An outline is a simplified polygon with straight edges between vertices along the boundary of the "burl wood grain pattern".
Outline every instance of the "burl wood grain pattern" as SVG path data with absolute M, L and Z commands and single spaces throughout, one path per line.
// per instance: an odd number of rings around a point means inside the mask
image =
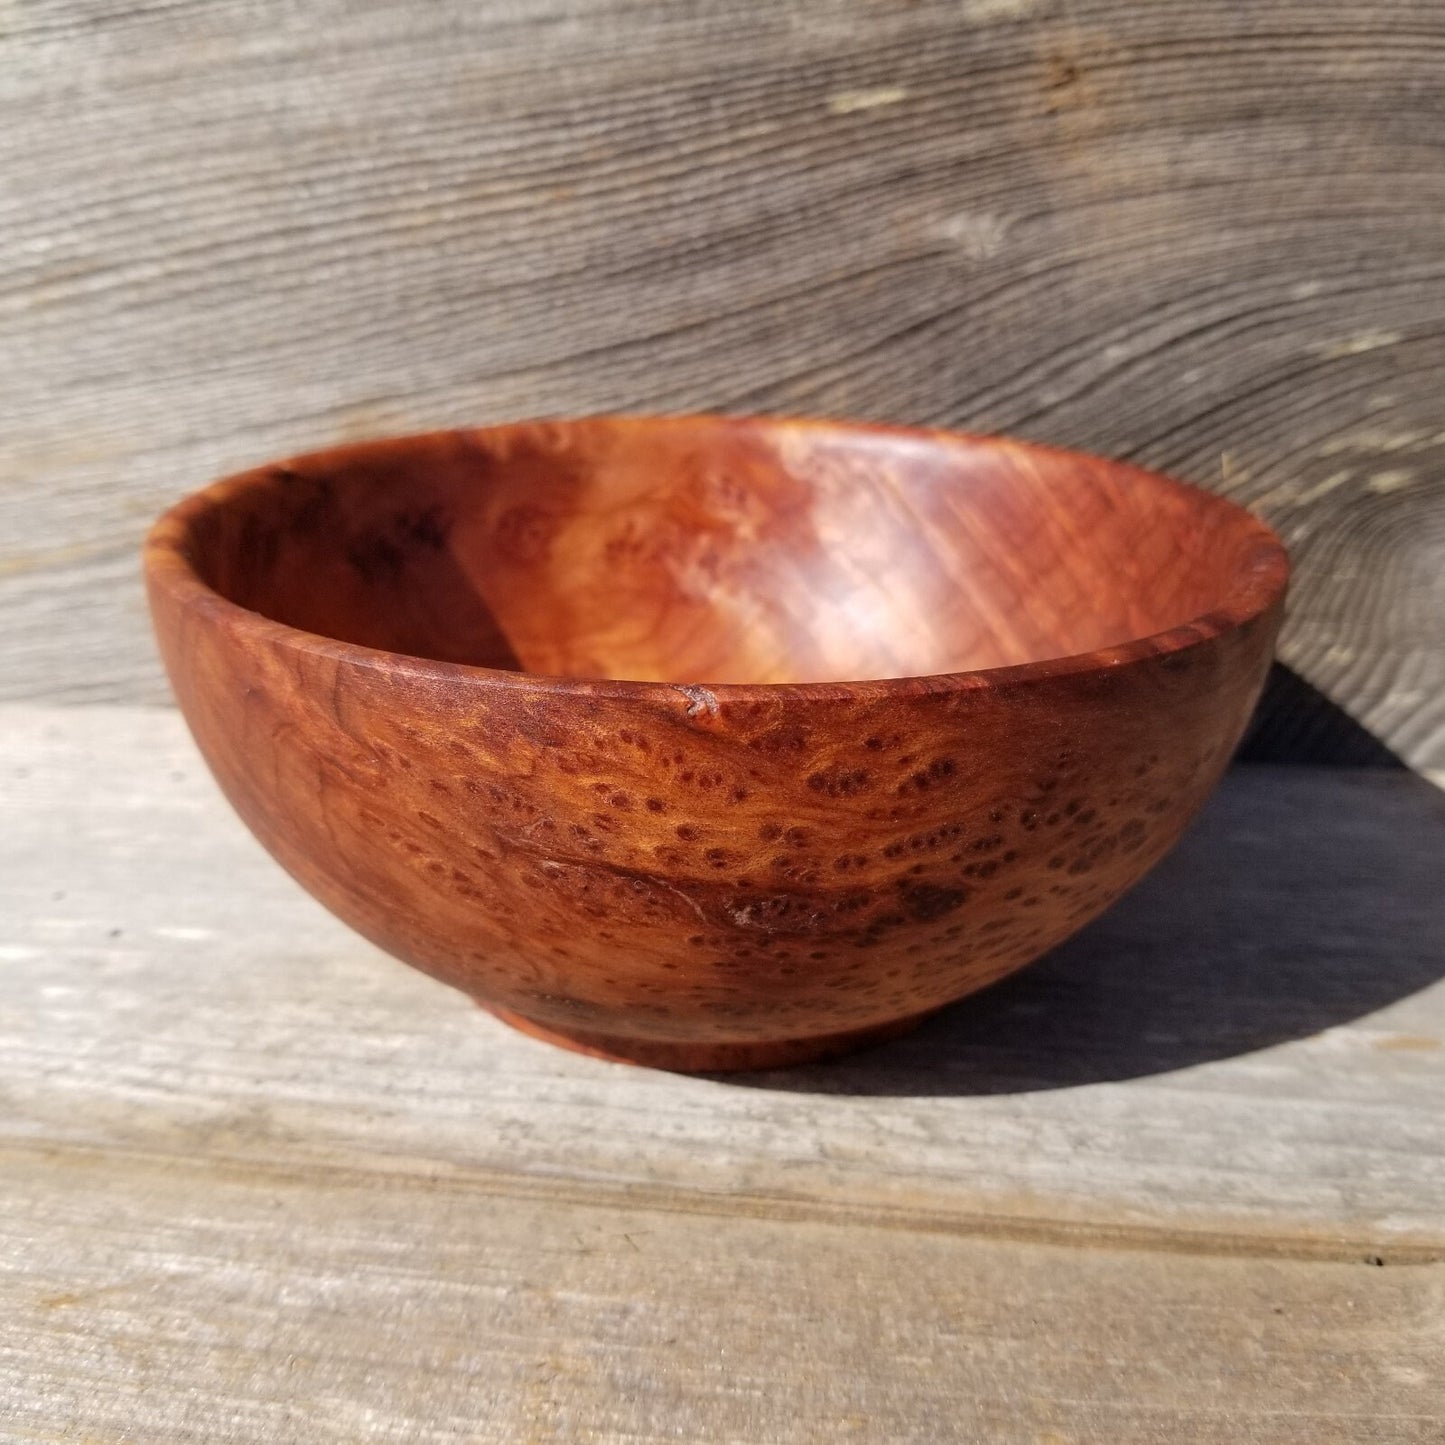
M 613 1057 L 688 1070 L 757 1067 L 823 1056 L 890 1033 L 1025 964 L 1098 913 L 1161 857 L 1214 784 L 1243 728 L 1271 657 L 1288 567 L 1274 534 L 1230 503 L 1134 468 L 1019 443 L 879 428 L 699 417 L 526 424 L 335 449 L 223 482 L 170 511 L 151 534 L 145 562 L 159 641 L 182 708 L 224 790 L 263 843 L 318 898 L 366 936 L 528 1030 Z

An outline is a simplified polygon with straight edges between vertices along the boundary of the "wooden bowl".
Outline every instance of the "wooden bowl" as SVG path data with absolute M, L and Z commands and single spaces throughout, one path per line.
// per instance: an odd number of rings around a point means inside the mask
M 532 1034 L 603 1056 L 687 1071 L 766 1067 L 823 1057 L 900 1032 L 936 1009 L 1023 966 L 1098 914 L 1156 863 L 1213 787 L 1245 726 L 1271 657 L 1289 569 L 1281 543 L 1263 524 L 1227 501 L 1133 467 L 1014 441 L 830 423 L 696 417 L 528 423 L 337 448 L 227 479 L 175 506 L 151 531 L 144 558 L 154 621 L 176 696 L 219 783 L 258 838 L 306 888 L 354 929 Z

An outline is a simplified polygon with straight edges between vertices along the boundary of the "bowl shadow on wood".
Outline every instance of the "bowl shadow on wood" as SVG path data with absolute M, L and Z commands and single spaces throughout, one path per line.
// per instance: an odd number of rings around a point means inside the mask
M 1271 669 L 1251 723 L 1237 753 L 1238 762 L 1289 763 L 1355 767 L 1401 769 L 1407 765 L 1387 745 L 1289 667 L 1276 660 Z
M 832 1064 L 727 1078 L 732 1084 L 844 1095 L 989 1095 L 1041 1091 L 1164 1073 L 1302 1038 L 1384 1008 L 1445 976 L 1445 891 L 1440 888 L 1440 859 L 1445 856 L 1445 794 L 1412 773 L 1240 765 L 1177 848 L 1137 889 L 1091 926 L 1025 971 L 944 1011 L 910 1036 Z

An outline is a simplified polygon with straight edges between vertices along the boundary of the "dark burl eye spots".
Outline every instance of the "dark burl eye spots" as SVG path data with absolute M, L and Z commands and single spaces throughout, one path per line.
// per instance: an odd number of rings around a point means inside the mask
M 865 769 L 837 769 L 833 770 L 820 770 L 809 775 L 806 782 L 809 789 L 831 798 L 855 796 L 869 789 L 871 774 Z
M 557 525 L 556 519 L 542 508 L 524 503 L 510 508 L 498 518 L 493 534 L 494 544 L 500 552 L 523 565 L 534 565 L 546 560 Z
M 900 889 L 902 901 L 911 916 L 918 922 L 931 922 L 957 910 L 967 899 L 967 892 L 960 888 L 944 888 L 925 883 L 907 883 Z
M 634 1009 L 641 1029 L 658 1030 L 682 1008 L 724 1040 L 827 1014 L 836 1027 L 914 1013 L 1010 971 L 1108 904 L 1153 849 L 1184 785 L 1186 758 L 1137 753 L 1108 761 L 1022 749 L 1001 770 L 970 750 L 993 734 L 892 733 L 865 721 L 852 738 L 802 741 L 801 731 L 755 722 L 741 703 L 729 725 L 679 753 L 669 731 L 653 731 L 651 751 L 637 727 L 580 733 L 550 755 L 577 760 L 577 771 L 487 791 L 491 742 L 465 732 L 471 755 L 441 736 L 416 749 L 415 798 L 449 821 L 399 814 L 425 846 L 398 840 L 387 849 L 431 897 L 510 933 L 507 914 L 546 936 L 538 944 L 542 977 L 579 980 L 578 993 L 609 986 Z M 551 822 L 529 801 L 549 779 L 565 803 Z M 479 852 L 459 826 L 469 824 L 478 840 L 496 830 L 495 851 Z M 563 968 L 547 947 L 576 951 Z M 438 776 L 457 796 L 427 791 Z M 549 857 L 563 861 L 557 875 L 541 870 Z M 657 1022 L 643 1012 L 653 998 Z
M 895 791 L 899 796 L 904 796 L 912 792 L 925 792 L 938 785 L 945 783 L 957 773 L 957 763 L 951 758 L 942 758 L 933 761 L 924 768 L 916 770 L 903 782 L 898 785 Z M 911 762 L 911 759 L 900 759 L 900 763 Z

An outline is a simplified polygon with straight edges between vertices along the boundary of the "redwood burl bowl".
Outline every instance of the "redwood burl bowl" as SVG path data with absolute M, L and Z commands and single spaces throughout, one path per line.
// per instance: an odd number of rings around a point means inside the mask
M 178 701 L 218 782 L 257 837 L 314 896 L 361 934 L 532 1034 L 605 1056 L 687 1071 L 766 1067 L 823 1057 L 887 1036 L 1024 965 L 1077 930 L 1151 869 L 1208 795 L 1241 735 L 1270 661 L 1289 568 L 1279 540 L 1229 502 L 1138 468 L 1014 441 L 830 423 L 697 417 L 529 423 L 346 446 L 216 483 L 168 512 L 150 534 L 144 559 L 156 630 Z

